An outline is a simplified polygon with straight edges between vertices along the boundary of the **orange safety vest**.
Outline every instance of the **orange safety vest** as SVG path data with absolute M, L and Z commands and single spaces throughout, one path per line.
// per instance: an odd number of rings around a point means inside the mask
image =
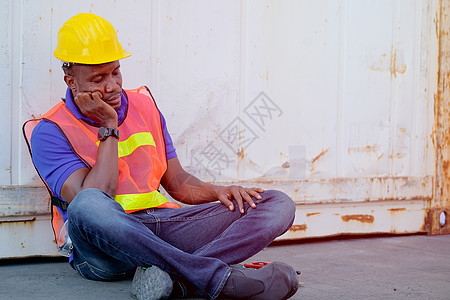
M 169 202 L 158 190 L 161 179 L 167 169 L 166 148 L 160 113 L 150 92 L 145 86 L 137 89 L 125 91 L 128 99 L 128 109 L 127 114 L 118 128 L 120 132 L 120 137 L 118 145 L 119 167 L 119 178 L 115 200 L 122 206 L 127 213 L 153 207 L 162 207 L 179 208 L 178 204 Z M 23 127 L 23 132 L 31 154 L 30 139 L 34 128 L 42 119 L 54 123 L 63 134 L 76 155 L 83 161 L 88 168 L 92 168 L 95 164 L 99 142 L 97 136 L 98 127 L 77 119 L 66 107 L 64 102 L 60 102 L 44 115 L 26 122 Z M 52 210 L 52 223 L 56 240 L 64 221 L 59 210 Z M 53 196 L 47 184 L 43 180 L 52 197 L 52 204 L 58 206 L 63 210 L 67 209 L 68 204 Z

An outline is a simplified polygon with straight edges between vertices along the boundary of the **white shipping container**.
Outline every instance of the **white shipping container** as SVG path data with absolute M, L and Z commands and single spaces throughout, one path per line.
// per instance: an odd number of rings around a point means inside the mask
M 294 239 L 349 234 L 392 233 L 450 233 L 448 222 L 438 223 L 450 213 L 449 186 L 449 104 L 444 78 L 448 74 L 446 56 L 449 22 L 446 13 L 449 1 L 425 0 L 333 1 L 257 1 L 253 0 L 213 1 L 200 0 L 180 1 L 65 1 L 0 0 L 0 92 L 2 99 L 0 142 L 0 258 L 56 254 L 49 219 L 48 195 L 31 162 L 21 131 L 22 122 L 44 113 L 64 97 L 66 89 L 59 61 L 53 57 L 57 31 L 67 19 L 79 12 L 93 12 L 109 20 L 117 30 L 122 46 L 133 55 L 121 61 L 124 88 L 149 87 L 165 117 L 181 163 L 189 172 L 206 181 L 279 189 L 289 194 L 298 205 L 294 227 L 279 239 Z

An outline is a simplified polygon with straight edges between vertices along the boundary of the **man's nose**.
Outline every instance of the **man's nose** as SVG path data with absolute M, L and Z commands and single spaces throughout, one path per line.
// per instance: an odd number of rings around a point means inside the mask
M 116 91 L 119 87 L 120 88 L 119 84 L 111 77 L 113 76 L 108 76 L 107 80 L 105 82 L 105 90 L 108 94 L 109 93 Z

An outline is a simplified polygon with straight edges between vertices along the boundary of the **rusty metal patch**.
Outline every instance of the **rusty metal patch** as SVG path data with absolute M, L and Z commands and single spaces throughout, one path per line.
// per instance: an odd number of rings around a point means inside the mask
M 341 218 L 344 222 L 348 222 L 354 220 L 354 221 L 358 221 L 364 223 L 373 223 L 374 221 L 374 216 L 370 215 L 365 215 L 357 214 L 355 215 L 345 215 L 341 216 Z
M 306 231 L 307 227 L 308 228 L 306 224 L 299 224 L 297 225 L 292 225 L 290 229 L 288 230 L 291 231 L 295 232 L 298 231 Z

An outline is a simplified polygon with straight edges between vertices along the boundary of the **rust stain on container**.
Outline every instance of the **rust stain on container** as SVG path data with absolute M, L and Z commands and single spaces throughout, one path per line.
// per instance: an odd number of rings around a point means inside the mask
M 434 121 L 432 135 L 431 135 L 435 153 L 435 182 L 431 206 L 428 212 L 428 216 L 425 221 L 425 227 L 429 234 L 446 234 L 450 233 L 450 228 L 449 221 L 442 225 L 439 221 L 441 213 L 450 214 L 450 176 L 449 172 L 450 156 L 450 89 L 450 65 L 449 67 L 450 57 L 449 53 L 450 47 L 450 39 L 448 35 L 450 26 L 450 17 L 448 13 L 450 9 L 450 2 L 446 1 L 439 1 L 439 11 L 435 19 L 438 48 L 437 54 L 438 58 L 437 80 L 437 88 L 434 97 Z
M 290 163 L 287 161 L 285 162 L 280 166 L 283 168 L 290 168 Z
M 405 157 L 408 155 L 405 153 L 397 153 L 394 155 L 395 154 L 389 155 L 390 160 L 391 159 L 400 159 Z
M 376 144 L 374 145 L 368 145 L 364 147 L 349 147 L 348 150 L 348 154 L 350 154 L 352 152 L 360 152 L 373 153 L 377 152 L 380 147 L 380 145 Z
M 315 215 L 319 215 L 322 213 L 318 212 L 314 212 L 316 213 L 309 213 L 305 215 L 308 217 Z
M 312 164 L 313 164 L 322 157 L 328 152 L 330 148 L 329 148 L 325 150 L 322 150 L 322 152 L 314 158 L 312 160 Z
M 306 231 L 307 227 L 308 228 L 306 224 L 300 224 L 298 225 L 292 225 L 290 229 L 288 230 L 291 231 L 295 232 L 298 231 Z
M 406 65 L 404 64 L 398 64 L 397 61 L 397 50 L 392 47 L 391 54 L 390 66 L 391 80 L 393 75 L 395 79 L 397 77 L 397 73 L 401 73 L 402 74 L 406 72 Z
M 392 54 L 392 51 L 393 47 L 391 50 L 391 55 L 390 66 L 391 80 L 393 75 L 396 79 L 396 72 L 395 68 L 396 60 L 396 50 L 395 48 Z
M 245 156 L 244 150 L 242 146 L 241 147 L 238 151 L 237 153 L 238 157 L 238 159 L 243 160 Z
M 311 166 L 311 172 L 312 174 L 315 170 L 315 163 L 321 158 L 328 152 L 330 148 L 329 148 L 325 150 L 321 150 L 323 151 L 318 155 L 312 159 Z
M 450 178 L 450 161 L 447 160 L 443 162 L 443 170 L 446 178 Z
M 397 77 L 397 73 L 401 73 L 402 74 L 406 72 L 407 66 L 406 64 L 400 62 L 397 57 L 397 51 L 392 45 L 391 50 L 391 52 L 388 61 L 388 54 L 384 53 L 381 55 L 380 59 L 372 64 L 369 68 L 373 71 L 380 72 L 384 72 L 389 71 L 391 75 L 391 79 Z
M 393 209 L 388 209 L 388 211 L 393 212 L 405 211 L 407 209 L 405 208 L 391 208 Z
M 23 223 L 25 225 L 30 225 L 32 226 L 36 220 L 36 217 L 32 217 L 32 218 L 23 219 L 19 219 L 3 220 L 0 221 L 0 226 L 4 224 L 17 223 Z
M 358 221 L 364 223 L 373 223 L 374 221 L 374 217 L 371 215 L 365 215 L 358 214 L 354 215 L 344 215 L 340 218 L 345 222 L 348 222 L 354 220 L 354 221 Z

